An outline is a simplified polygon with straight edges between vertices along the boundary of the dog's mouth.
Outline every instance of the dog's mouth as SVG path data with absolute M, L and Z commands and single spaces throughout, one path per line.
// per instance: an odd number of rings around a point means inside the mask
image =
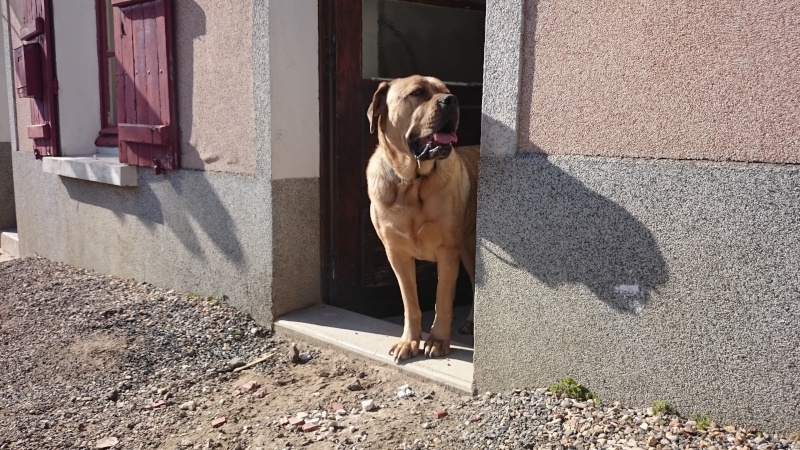
M 412 138 L 409 143 L 409 147 L 417 160 L 420 161 L 435 159 L 443 159 L 449 156 L 453 144 L 458 142 L 458 138 L 453 126 L 448 124 L 439 131 L 431 133 L 427 135 L 416 138 Z

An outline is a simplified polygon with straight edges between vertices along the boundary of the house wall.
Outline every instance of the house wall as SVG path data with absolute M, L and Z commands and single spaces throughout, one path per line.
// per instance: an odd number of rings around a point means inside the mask
M 798 255 L 800 251 L 800 165 L 736 162 L 727 160 L 798 162 L 797 92 L 800 87 L 794 68 L 800 40 L 786 28 L 800 16 L 795 4 L 783 3 L 756 10 L 727 1 L 712 7 L 698 2 L 640 7 L 633 2 L 565 5 L 554 2 L 488 2 L 479 200 L 476 289 L 475 384 L 478 391 L 545 386 L 571 375 L 605 400 L 644 406 L 662 398 L 685 416 L 709 412 L 718 423 L 733 423 L 769 431 L 794 431 L 800 424 L 800 319 Z
M 520 106 L 520 146 L 523 151 L 564 154 L 800 163 L 800 70 L 800 34 L 798 30 L 800 2 L 772 2 L 753 9 L 738 1 L 651 3 L 583 0 L 573 3 L 568 11 L 555 1 L 526 2 L 524 12 Z
M 288 127 L 283 129 L 284 155 L 296 151 L 303 161 L 314 161 L 311 167 L 295 168 L 295 161 L 285 164 L 275 157 L 276 139 L 273 118 L 298 114 L 273 94 L 286 86 L 275 86 L 276 56 L 297 44 L 290 35 L 273 35 L 274 24 L 303 17 L 295 32 L 316 36 L 316 5 L 313 1 L 265 0 L 225 2 L 224 6 L 211 0 L 179 0 L 175 2 L 175 46 L 179 128 L 183 169 L 156 176 L 151 169 L 138 168 L 138 187 L 124 188 L 43 173 L 27 139 L 19 139 L 19 151 L 12 154 L 21 252 L 22 256 L 39 255 L 106 273 L 202 295 L 227 296 L 234 305 L 252 314 L 258 322 L 268 326 L 276 314 L 320 302 L 318 147 L 308 135 L 319 135 L 318 127 L 312 119 L 307 127 Z M 281 67 L 283 79 L 305 79 L 314 86 L 303 114 L 318 118 L 315 46 L 296 58 L 294 67 Z M 17 127 L 24 131 L 29 110 L 28 101 L 17 101 Z M 12 42 L 19 26 L 13 1 L 9 10 Z M 292 142 L 302 143 L 303 148 L 293 149 Z M 306 73 L 313 59 L 313 74 Z

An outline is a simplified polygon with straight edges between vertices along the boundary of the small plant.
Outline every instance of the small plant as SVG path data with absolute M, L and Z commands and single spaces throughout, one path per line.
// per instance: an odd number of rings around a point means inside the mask
M 695 425 L 698 430 L 702 431 L 706 430 L 709 426 L 711 422 L 711 417 L 710 413 L 701 414 L 696 412 L 694 416 Z
M 600 404 L 600 398 L 594 393 L 590 391 L 571 377 L 567 377 L 549 388 L 550 392 L 557 396 L 567 397 L 579 400 L 593 400 L 595 404 Z
M 663 400 L 655 400 L 652 405 L 653 414 L 657 416 L 662 415 L 676 415 L 677 413 L 674 407 L 670 405 L 670 404 Z
M 186 294 L 186 298 L 189 299 L 194 299 L 199 297 L 199 295 L 198 294 L 189 292 L 189 293 Z

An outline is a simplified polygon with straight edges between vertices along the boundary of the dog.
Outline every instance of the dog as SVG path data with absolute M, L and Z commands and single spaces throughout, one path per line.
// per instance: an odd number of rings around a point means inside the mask
M 415 75 L 380 83 L 367 110 L 371 134 L 377 131 L 379 144 L 369 161 L 366 173 L 372 223 L 385 248 L 388 259 L 399 283 L 404 307 L 404 324 L 402 338 L 389 349 L 396 363 L 419 355 L 421 336 L 421 311 L 418 302 L 415 259 L 436 262 L 438 282 L 436 290 L 435 317 L 428 337 L 424 344 L 425 357 L 437 357 L 449 354 L 454 300 L 459 263 L 463 263 L 474 286 L 475 258 L 475 234 L 477 166 L 479 155 L 479 146 L 453 148 L 458 139 L 459 109 L 458 100 L 441 81 L 435 78 Z M 472 334 L 473 315 L 472 311 L 460 330 Z

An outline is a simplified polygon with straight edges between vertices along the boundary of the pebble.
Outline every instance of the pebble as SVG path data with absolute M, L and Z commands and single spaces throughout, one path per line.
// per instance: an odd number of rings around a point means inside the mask
M 194 411 L 196 407 L 196 406 L 195 402 L 190 400 L 186 402 L 179 405 L 179 409 L 182 410 L 187 410 Z
M 357 378 L 351 378 L 346 385 L 346 388 L 350 391 L 360 391 L 364 389 L 359 379 Z
M 118 444 L 118 438 L 111 436 L 113 437 L 106 437 L 101 439 L 96 442 L 95 447 L 97 449 L 104 449 L 111 448 Z
M 211 423 L 212 428 L 218 428 L 225 424 L 226 422 L 226 418 L 224 417 L 220 417 L 212 420 Z
M 375 403 L 373 399 L 368 399 L 361 402 L 362 410 L 365 411 L 372 411 L 377 409 L 378 407 Z

